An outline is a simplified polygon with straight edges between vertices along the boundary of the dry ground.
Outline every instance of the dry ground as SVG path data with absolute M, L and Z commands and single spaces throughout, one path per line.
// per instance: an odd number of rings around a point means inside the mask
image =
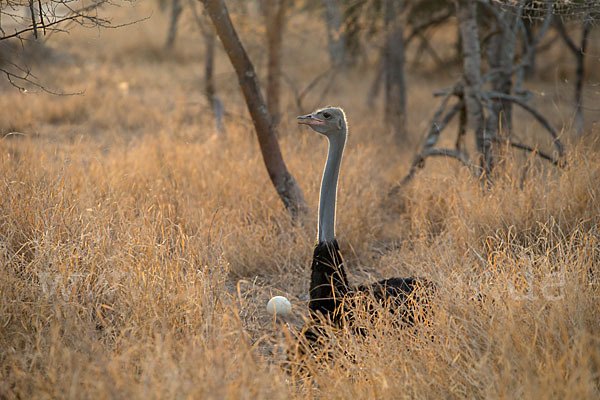
M 292 299 L 296 313 L 289 326 L 299 326 L 306 309 L 310 258 L 314 241 L 318 186 L 326 152 L 324 139 L 295 125 L 294 116 L 318 104 L 318 95 L 309 96 L 305 110 L 297 110 L 285 85 L 286 112 L 279 131 L 285 158 L 313 208 L 303 220 L 292 224 L 268 179 L 228 61 L 220 54 L 217 67 L 218 90 L 227 108 L 226 134 L 217 137 L 202 92 L 202 42 L 192 20 L 185 18 L 175 51 L 163 52 L 166 17 L 155 9 L 150 20 L 116 31 L 74 31 L 50 41 L 52 59 L 31 62 L 41 79 L 50 87 L 84 94 L 64 97 L 19 93 L 3 82 L 0 103 L 0 337 L 0 398 L 551 398 L 597 398 L 600 394 L 600 337 L 598 266 L 600 259 L 600 165 L 597 142 L 597 76 L 591 76 L 586 95 L 587 135 L 581 144 L 572 140 L 571 121 L 571 66 L 563 48 L 547 55 L 545 72 L 528 85 L 536 93 L 533 104 L 542 109 L 569 144 L 569 165 L 561 171 L 511 152 L 488 190 L 452 161 L 432 161 L 396 198 L 386 198 L 389 189 L 403 177 L 436 105 L 430 93 L 451 83 L 459 74 L 453 67 L 440 72 L 427 63 L 409 71 L 409 122 L 413 143 L 403 148 L 396 147 L 381 122 L 381 107 L 367 108 L 364 101 L 373 75 L 371 59 L 342 75 L 323 102 L 342 105 L 349 114 L 350 134 L 341 174 L 337 231 L 353 283 L 390 276 L 420 275 L 438 285 L 432 320 L 415 331 L 386 328 L 386 319 L 371 321 L 364 339 L 340 332 L 329 362 L 308 361 L 305 371 L 285 372 L 278 344 L 285 341 L 280 329 L 263 311 L 268 297 L 280 293 Z M 302 15 L 292 18 L 286 42 L 285 72 L 299 88 L 328 66 L 321 22 Z M 262 31 L 257 16 L 235 18 L 259 70 L 263 71 Z M 516 113 L 520 136 L 549 150 L 546 134 L 526 114 Z M 118 19 L 148 15 L 157 5 L 148 1 L 119 9 Z M 451 36 L 441 31 L 435 43 L 441 54 L 450 54 Z

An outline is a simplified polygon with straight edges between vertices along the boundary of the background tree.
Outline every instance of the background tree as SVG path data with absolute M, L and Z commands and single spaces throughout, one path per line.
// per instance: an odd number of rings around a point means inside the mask
M 589 35 L 592 29 L 594 21 L 600 14 L 593 12 L 588 12 L 584 17 L 581 27 L 580 39 L 578 44 L 573 40 L 567 31 L 561 18 L 557 17 L 554 18 L 554 24 L 561 37 L 569 50 L 575 58 L 576 62 L 574 99 L 575 117 L 575 128 L 578 135 L 581 135 L 583 131 L 583 105 L 582 94 L 585 71 L 585 58 Z
M 170 0 L 170 13 L 169 26 L 168 30 L 167 37 L 165 44 L 166 49 L 172 49 L 176 38 L 178 22 L 181 14 L 183 10 L 183 7 L 180 0 Z
M 223 122 L 224 108 L 222 100 L 216 95 L 216 87 L 214 75 L 216 34 L 211 22 L 207 16 L 199 14 L 196 8 L 196 4 L 195 0 L 190 0 L 190 7 L 204 40 L 205 51 L 204 56 L 204 92 L 205 96 L 214 116 L 216 129 L 219 134 L 224 134 L 224 129 Z
M 367 97 L 367 104 L 372 107 L 381 87 L 384 87 L 384 120 L 391 129 L 398 143 L 404 144 L 409 137 L 406 130 L 407 118 L 406 104 L 407 100 L 407 92 L 405 75 L 406 47 L 417 38 L 421 41 L 414 63 L 417 63 L 425 48 L 440 63 L 439 57 L 430 44 L 427 37 L 429 29 L 445 22 L 452 14 L 453 10 L 447 0 L 406 2 L 402 0 L 383 0 L 376 2 L 345 2 L 345 23 L 343 30 L 347 35 L 346 48 L 358 52 L 365 53 L 374 41 L 381 40 L 377 73 Z
M 270 178 L 286 208 L 293 216 L 305 208 L 305 201 L 303 193 L 295 179 L 288 171 L 282 156 L 276 136 L 275 128 L 271 122 L 271 118 L 260 90 L 257 77 L 253 66 L 233 26 L 226 6 L 223 0 L 201 0 L 213 24 L 227 54 L 235 70 L 250 114 L 253 120 L 264 162 Z
M 383 50 L 383 69 L 385 93 L 385 106 L 384 110 L 386 123 L 391 127 L 396 139 L 400 143 L 405 142 L 407 138 L 406 127 L 406 89 L 404 72 L 405 58 L 404 30 L 403 17 L 404 1 L 390 0 L 384 0 L 383 5 L 385 40 Z
M 408 182 L 414 175 L 417 169 L 423 166 L 426 158 L 432 156 L 452 157 L 473 169 L 475 174 L 489 176 L 494 167 L 493 144 L 504 144 L 514 148 L 533 153 L 555 165 L 563 165 L 564 148 L 558 134 L 545 117 L 526 102 L 533 96 L 521 86 L 525 71 L 531 58 L 530 52 L 534 52 L 542 37 L 546 33 L 553 14 L 552 3 L 546 2 L 540 13 L 544 21 L 535 39 L 523 46 L 526 50 L 520 62 L 516 62 L 517 37 L 523 31 L 522 14 L 525 3 L 511 4 L 509 10 L 500 2 L 481 0 L 477 2 L 458 0 L 454 3 L 459 25 L 461 49 L 463 78 L 451 88 L 440 91 L 435 95 L 444 96 L 440 106 L 433 116 L 431 126 L 422 148 L 414 159 L 410 170 L 402 183 Z M 517 105 L 530 114 L 550 134 L 558 156 L 541 151 L 537 147 L 516 140 L 512 120 L 512 104 Z M 435 147 L 442 132 L 456 115 L 460 116 L 455 149 Z M 464 149 L 464 139 L 467 121 L 474 132 L 478 162 L 473 163 Z M 479 24 L 486 24 L 489 33 L 481 38 Z M 457 97 L 456 103 L 446 112 L 450 97 Z M 484 55 L 489 69 L 483 74 L 482 61 Z M 515 88 L 511 80 L 517 76 Z M 399 185 L 391 191 L 398 191 Z
M 486 136 L 484 121 L 484 115 L 481 92 L 481 54 L 478 30 L 477 25 L 477 4 L 469 0 L 458 0 L 456 3 L 456 12 L 458 20 L 462 47 L 463 62 L 464 96 L 464 105 L 466 109 L 467 120 L 472 126 L 475 136 L 477 148 L 481 155 L 481 162 L 483 169 L 489 172 L 492 166 L 492 160 L 489 140 Z
M 340 3 L 336 0 L 322 0 L 324 8 L 324 19 L 326 24 L 327 30 L 328 49 L 332 66 L 335 68 L 343 68 L 345 64 L 346 35 L 344 28 L 344 19 Z
M 276 126 L 281 118 L 280 103 L 280 86 L 282 73 L 281 68 L 282 47 L 287 9 L 289 0 L 264 0 L 264 8 L 267 43 L 267 83 L 266 94 L 267 108 L 272 119 L 272 123 Z

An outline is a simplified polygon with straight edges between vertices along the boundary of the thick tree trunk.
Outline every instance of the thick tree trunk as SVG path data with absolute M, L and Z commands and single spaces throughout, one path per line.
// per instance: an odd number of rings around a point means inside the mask
M 224 0 L 202 0 L 206 10 L 212 21 L 225 50 L 236 72 L 247 106 L 255 127 L 264 162 L 270 178 L 286 208 L 293 216 L 305 208 L 305 201 L 303 193 L 296 181 L 288 171 L 282 156 L 265 102 L 262 96 L 254 68 L 232 24 Z
M 169 28 L 165 45 L 166 49 L 172 49 L 175 41 L 177 30 L 177 24 L 182 11 L 181 0 L 171 0 L 171 8 L 170 21 Z
M 392 128 L 396 138 L 399 143 L 403 143 L 407 138 L 406 131 L 406 90 L 404 74 L 405 56 L 404 31 L 401 16 L 403 1 L 385 0 L 383 8 L 386 28 L 386 37 L 383 56 L 385 83 L 385 120 Z
M 273 125 L 277 126 L 281 117 L 280 104 L 281 59 L 283 32 L 285 25 L 285 17 L 287 4 L 287 0 L 265 0 L 265 14 L 266 26 L 268 66 L 266 95 L 267 99 L 267 108 L 271 116 Z
M 465 83 L 464 96 L 469 124 L 474 128 L 477 149 L 481 156 L 481 166 L 485 172 L 489 172 L 493 165 L 492 156 L 490 146 L 490 141 L 486 134 L 484 124 L 485 120 L 484 116 L 484 112 L 481 100 L 482 95 L 481 84 L 481 53 L 477 25 L 477 3 L 470 0 L 457 0 L 456 2 L 460 33 L 461 37 L 463 61 L 463 71 Z
M 508 95 L 512 92 L 512 82 L 511 77 L 515 54 L 518 24 L 521 14 L 522 7 L 516 8 L 509 13 L 502 11 L 498 6 L 493 16 L 488 17 L 492 20 L 492 29 L 498 31 L 488 41 L 486 49 L 488 63 L 492 71 L 496 71 L 491 76 L 490 83 L 493 91 L 504 93 Z M 488 117 L 486 121 L 486 133 L 488 138 L 494 139 L 502 128 L 501 135 L 508 136 L 512 133 L 512 103 L 502 99 L 490 100 L 490 106 L 488 110 Z M 489 7 L 496 7 L 492 5 Z
M 327 26 L 328 48 L 331 61 L 334 67 L 344 68 L 345 64 L 346 35 L 343 31 L 343 17 L 338 0 L 322 0 L 325 10 L 324 18 Z

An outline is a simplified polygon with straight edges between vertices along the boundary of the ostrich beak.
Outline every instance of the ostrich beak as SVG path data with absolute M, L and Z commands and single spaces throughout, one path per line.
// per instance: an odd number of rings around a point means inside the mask
M 324 125 L 325 122 L 317 118 L 312 114 L 306 114 L 308 115 L 298 116 L 297 119 L 299 120 L 298 123 L 301 124 L 311 125 L 315 126 L 320 125 Z

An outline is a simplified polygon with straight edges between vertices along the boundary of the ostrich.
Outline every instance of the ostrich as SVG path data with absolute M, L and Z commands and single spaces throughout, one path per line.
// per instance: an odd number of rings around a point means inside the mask
M 312 316 L 317 317 L 321 315 L 340 327 L 344 322 L 345 307 L 352 308 L 353 300 L 357 295 L 366 295 L 380 302 L 390 302 L 392 312 L 400 312 L 402 321 L 410 325 L 414 322 L 408 299 L 419 300 L 413 297 L 416 289 L 420 287 L 433 289 L 433 285 L 425 279 L 415 278 L 391 278 L 372 283 L 354 287 L 349 284 L 344 267 L 344 262 L 335 235 L 336 195 L 339 171 L 347 134 L 347 123 L 344 111 L 337 107 L 326 107 L 310 114 L 297 117 L 299 124 L 304 124 L 327 137 L 329 141 L 328 155 L 321 183 L 318 217 L 318 242 L 315 248 L 311 268 L 311 280 L 309 296 L 309 308 Z

